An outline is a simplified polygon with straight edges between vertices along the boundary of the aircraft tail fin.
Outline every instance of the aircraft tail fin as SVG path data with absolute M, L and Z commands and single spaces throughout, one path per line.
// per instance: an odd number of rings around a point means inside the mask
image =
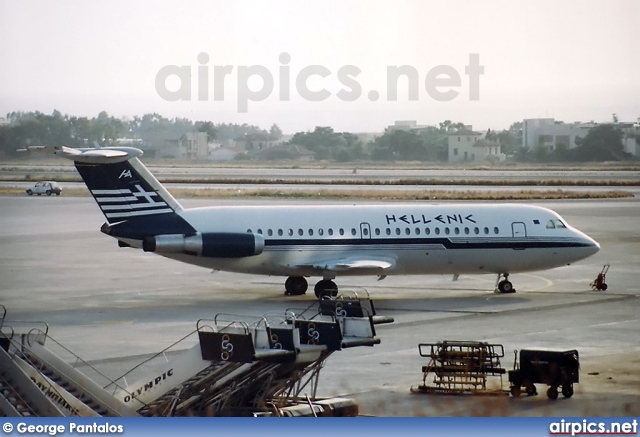
M 109 223 L 119 222 L 137 217 L 172 213 L 183 209 L 177 201 L 160 183 L 138 158 L 143 152 L 137 148 L 123 147 L 83 149 L 73 149 L 65 147 L 57 147 L 54 153 L 72 160 L 85 183 Z

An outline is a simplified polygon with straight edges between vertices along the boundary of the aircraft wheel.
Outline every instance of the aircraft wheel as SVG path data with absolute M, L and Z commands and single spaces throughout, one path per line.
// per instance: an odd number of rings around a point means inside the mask
M 308 283 L 304 277 L 288 277 L 285 283 L 285 295 L 301 295 L 305 294 L 308 288 Z
M 518 385 L 514 385 L 510 388 L 510 392 L 513 397 L 519 397 L 521 394 L 521 387 Z
M 563 385 L 562 388 L 562 393 L 565 398 L 569 398 L 573 396 L 574 392 L 572 384 L 570 385 Z
M 558 391 L 557 387 L 553 386 L 550 386 L 547 391 L 547 397 L 552 400 L 556 400 L 558 397 Z
M 321 280 L 316 284 L 314 288 L 314 292 L 317 298 L 329 297 L 333 297 L 337 296 L 338 288 L 336 284 L 331 280 Z
M 498 286 L 498 290 L 502 293 L 514 293 L 515 291 L 511 282 L 507 280 L 503 280 L 499 282 Z

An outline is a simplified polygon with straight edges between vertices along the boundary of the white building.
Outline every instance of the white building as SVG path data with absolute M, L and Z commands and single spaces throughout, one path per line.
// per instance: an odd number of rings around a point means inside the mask
M 540 146 L 552 151 L 559 147 L 564 147 L 572 149 L 578 146 L 575 140 L 585 138 L 590 129 L 599 124 L 592 121 L 585 123 L 580 122 L 566 123 L 549 118 L 541 118 L 537 119 L 527 119 L 523 120 L 523 141 L 522 146 L 529 149 L 534 149 Z M 624 151 L 635 156 L 639 156 L 640 147 L 636 141 L 636 136 L 640 135 L 639 123 L 631 123 L 615 122 L 614 125 L 622 131 L 623 135 L 622 142 L 624 147 Z
M 501 148 L 499 143 L 484 139 L 485 134 L 478 132 L 472 130 L 471 126 L 465 126 L 465 128 L 448 134 L 448 162 L 472 162 L 495 161 L 501 161 L 505 159 L 505 155 L 501 153 Z
M 164 133 L 154 133 L 145 135 L 144 142 L 148 144 L 149 148 L 149 157 L 168 159 L 206 159 L 209 154 L 209 147 L 207 141 L 207 134 L 204 132 L 189 132 L 182 135 L 162 132 Z
M 422 125 L 418 125 L 416 120 L 396 120 L 394 124 L 387 127 L 387 130 L 402 130 L 407 131 L 417 129 L 422 129 L 428 126 Z
M 552 151 L 559 147 L 563 147 L 571 149 L 577 147 L 576 138 L 584 138 L 592 127 L 596 125 L 594 122 L 586 123 L 577 122 L 571 123 L 565 123 L 560 121 L 556 121 L 552 118 L 540 118 L 538 119 L 527 119 L 523 120 L 523 147 L 529 149 L 534 149 L 538 147 L 544 147 Z

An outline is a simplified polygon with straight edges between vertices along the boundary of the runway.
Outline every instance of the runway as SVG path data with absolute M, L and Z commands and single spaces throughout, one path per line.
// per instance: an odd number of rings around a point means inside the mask
M 640 262 L 640 202 L 636 200 L 534 202 L 557 211 L 573 226 L 587 233 L 601 244 L 601 252 L 575 265 L 531 274 L 511 275 L 517 294 L 510 295 L 493 294 L 494 276 L 462 276 L 455 283 L 450 276 L 389 277 L 382 282 L 372 278 L 337 278 L 341 290 L 366 288 L 375 301 L 379 314 L 394 317 L 395 323 L 376 327 L 381 345 L 335 352 L 327 361 L 320 378 L 319 395 L 354 397 L 360 404 L 360 413 L 381 416 L 458 416 L 481 415 L 516 416 L 637 416 L 640 412 L 640 282 L 636 273 Z M 91 198 L 62 196 L 58 197 L 0 197 L 0 302 L 7 307 L 10 320 L 37 320 L 47 322 L 51 336 L 114 378 L 141 360 L 142 356 L 157 352 L 194 329 L 196 321 L 220 313 L 256 315 L 309 305 L 313 296 L 293 297 L 283 295 L 283 278 L 212 272 L 132 249 L 118 248 L 116 242 L 98 231 L 104 219 Z M 581 380 L 572 399 L 551 402 L 542 394 L 532 398 L 447 396 L 410 394 L 409 388 L 422 382 L 421 366 L 427 363 L 418 354 L 417 343 L 443 340 L 473 340 L 504 344 L 506 355 L 501 362 L 506 369 L 513 366 L 513 350 L 522 348 L 579 349 L 581 361 Z M 592 291 L 589 285 L 605 264 L 612 264 L 606 279 L 610 288 L 605 292 Z M 185 207 L 244 202 L 259 203 L 270 201 L 180 199 Z

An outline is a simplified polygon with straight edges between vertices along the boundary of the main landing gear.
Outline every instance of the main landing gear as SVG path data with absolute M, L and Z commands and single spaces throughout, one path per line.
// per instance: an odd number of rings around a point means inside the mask
M 308 288 L 307 280 L 303 277 L 296 277 L 292 276 L 287 278 L 285 282 L 285 295 L 301 295 L 305 294 Z M 317 298 L 321 298 L 326 296 L 335 297 L 338 293 L 338 287 L 334 281 L 329 279 L 323 279 L 316 284 L 314 288 L 314 292 Z
M 496 292 L 505 293 L 514 293 L 517 291 L 513 288 L 513 284 L 508 280 L 509 274 L 507 273 L 503 273 L 505 274 L 498 274 L 496 284 Z M 501 280 L 502 276 L 503 277 L 505 278 Z

